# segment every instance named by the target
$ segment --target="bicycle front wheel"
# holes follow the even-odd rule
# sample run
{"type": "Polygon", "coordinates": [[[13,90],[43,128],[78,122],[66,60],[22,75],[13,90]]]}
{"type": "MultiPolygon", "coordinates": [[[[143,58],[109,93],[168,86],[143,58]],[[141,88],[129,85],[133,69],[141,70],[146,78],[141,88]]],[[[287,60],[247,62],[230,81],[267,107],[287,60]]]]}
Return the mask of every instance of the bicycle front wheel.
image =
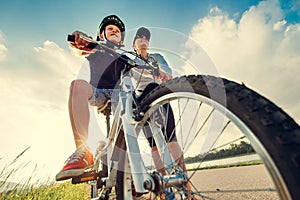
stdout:
{"type": "MultiPolygon", "coordinates": [[[[145,145],[146,140],[144,134],[139,134],[140,148],[144,154],[143,159],[151,172],[156,171],[166,175],[183,175],[180,177],[187,177],[183,186],[174,185],[167,189],[166,184],[157,190],[156,196],[161,195],[166,196],[163,191],[170,191],[175,194],[175,199],[280,199],[295,199],[300,196],[300,144],[300,132],[299,125],[283,111],[270,101],[247,87],[225,79],[211,76],[186,76],[173,79],[157,87],[142,100],[140,112],[144,118],[140,121],[145,127],[154,126],[160,127],[160,134],[164,134],[167,141],[166,147],[173,160],[164,161],[165,155],[160,155],[160,163],[156,159],[155,146],[145,145]],[[168,125],[170,116],[174,119],[173,125],[168,125]],[[236,167],[239,165],[251,165],[246,167],[236,167]],[[251,160],[242,161],[246,156],[251,160]],[[153,117],[154,123],[149,123],[153,117]]],[[[152,132],[152,134],[159,134],[159,132],[152,132]]]]}

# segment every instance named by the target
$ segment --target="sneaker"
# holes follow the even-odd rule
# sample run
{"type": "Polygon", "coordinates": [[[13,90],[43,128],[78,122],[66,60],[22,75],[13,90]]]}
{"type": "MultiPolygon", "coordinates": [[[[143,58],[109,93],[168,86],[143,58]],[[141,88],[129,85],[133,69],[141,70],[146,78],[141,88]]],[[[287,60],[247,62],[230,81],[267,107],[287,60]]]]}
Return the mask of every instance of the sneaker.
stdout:
{"type": "Polygon", "coordinates": [[[63,168],[56,176],[56,181],[60,181],[64,180],[77,176],[82,175],[86,169],[90,168],[94,163],[93,156],[88,150],[82,150],[78,149],[67,159],[63,168]]]}

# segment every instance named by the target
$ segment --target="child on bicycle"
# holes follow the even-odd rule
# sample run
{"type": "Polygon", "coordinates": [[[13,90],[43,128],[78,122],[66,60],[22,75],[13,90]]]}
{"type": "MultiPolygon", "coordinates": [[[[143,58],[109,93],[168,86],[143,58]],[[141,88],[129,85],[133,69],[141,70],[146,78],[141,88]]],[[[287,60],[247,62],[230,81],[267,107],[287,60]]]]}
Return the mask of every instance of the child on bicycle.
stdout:
{"type": "MultiPolygon", "coordinates": [[[[88,105],[90,105],[99,107],[104,106],[109,99],[113,100],[117,95],[114,89],[119,80],[121,72],[125,66],[119,59],[113,55],[106,52],[95,51],[87,48],[89,42],[79,36],[83,35],[88,36],[80,31],[76,31],[71,35],[75,35],[75,42],[71,44],[71,46],[81,51],[81,55],[85,55],[88,61],[87,63],[90,69],[90,82],[79,79],[72,81],[70,88],[69,103],[68,101],[71,125],[76,147],[75,151],[66,161],[61,171],[56,176],[57,181],[68,179],[83,174],[85,169],[91,167],[94,163],[93,156],[86,144],[86,141],[88,137],[88,128],[90,116],[88,105]]],[[[122,45],[124,41],[125,31],[125,25],[119,17],[115,15],[109,15],[102,20],[99,26],[99,33],[96,40],[106,40],[118,45],[122,45]]]]}

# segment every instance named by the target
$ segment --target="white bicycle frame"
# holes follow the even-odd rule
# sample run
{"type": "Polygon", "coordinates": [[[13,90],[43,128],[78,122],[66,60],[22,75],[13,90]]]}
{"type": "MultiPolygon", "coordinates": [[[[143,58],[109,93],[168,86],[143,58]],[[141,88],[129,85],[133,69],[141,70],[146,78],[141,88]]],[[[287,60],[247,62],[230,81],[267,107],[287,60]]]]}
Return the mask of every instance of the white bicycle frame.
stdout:
{"type": "MultiPolygon", "coordinates": [[[[115,139],[117,138],[116,135],[121,124],[123,128],[125,140],[127,148],[127,154],[130,168],[133,180],[135,184],[135,188],[136,192],[141,193],[148,192],[155,189],[155,184],[153,179],[149,173],[148,173],[143,161],[141,155],[137,139],[138,134],[142,128],[139,122],[135,120],[133,105],[133,94],[134,88],[130,76],[126,75],[125,76],[121,75],[121,90],[119,94],[119,101],[115,111],[112,124],[111,129],[108,135],[108,142],[102,150],[95,159],[96,161],[94,168],[97,172],[101,157],[107,154],[109,147],[114,146],[115,139]],[[147,185],[147,188],[144,187],[147,185]]],[[[150,125],[152,133],[157,145],[159,154],[160,154],[165,162],[163,163],[172,163],[172,159],[169,153],[166,142],[164,138],[161,130],[155,123],[150,121],[150,125]]],[[[116,183],[116,172],[117,168],[114,164],[112,171],[109,171],[109,176],[105,186],[108,188],[114,186],[116,183]]]]}

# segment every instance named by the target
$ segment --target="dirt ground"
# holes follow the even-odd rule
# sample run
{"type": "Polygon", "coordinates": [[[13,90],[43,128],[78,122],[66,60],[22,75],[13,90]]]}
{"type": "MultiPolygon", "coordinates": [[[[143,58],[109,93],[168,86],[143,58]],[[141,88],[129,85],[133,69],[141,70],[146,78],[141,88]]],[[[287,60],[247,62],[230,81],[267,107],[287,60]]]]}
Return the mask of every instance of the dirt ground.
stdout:
{"type": "Polygon", "coordinates": [[[192,182],[197,185],[202,194],[204,199],[214,200],[215,199],[220,199],[231,200],[236,199],[241,200],[245,199],[258,200],[275,200],[279,199],[278,195],[274,190],[274,186],[266,170],[263,165],[255,165],[253,166],[237,167],[217,169],[203,170],[198,171],[192,178],[192,182]]]}

